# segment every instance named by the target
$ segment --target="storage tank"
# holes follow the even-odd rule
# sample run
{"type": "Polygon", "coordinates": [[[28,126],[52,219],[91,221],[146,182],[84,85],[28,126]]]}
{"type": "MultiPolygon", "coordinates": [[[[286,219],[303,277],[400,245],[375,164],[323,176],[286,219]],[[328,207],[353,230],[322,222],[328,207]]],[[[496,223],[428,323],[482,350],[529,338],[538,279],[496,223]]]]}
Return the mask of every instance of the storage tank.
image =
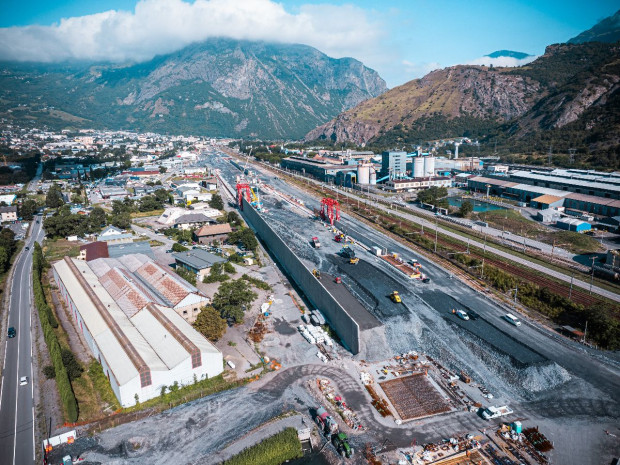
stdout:
{"type": "Polygon", "coordinates": [[[376,180],[377,180],[376,176],[376,172],[374,168],[370,168],[370,184],[372,185],[376,185],[376,180]]]}
{"type": "Polygon", "coordinates": [[[415,159],[414,157],[413,170],[413,177],[416,178],[423,178],[424,176],[424,158],[420,157],[416,157],[415,159]]]}
{"type": "Polygon", "coordinates": [[[370,166],[368,165],[364,165],[360,164],[357,168],[357,180],[358,184],[369,184],[370,182],[370,166]]]}
{"type": "Polygon", "coordinates": [[[435,157],[425,157],[424,160],[424,176],[427,177],[433,177],[435,173],[435,157]]]}

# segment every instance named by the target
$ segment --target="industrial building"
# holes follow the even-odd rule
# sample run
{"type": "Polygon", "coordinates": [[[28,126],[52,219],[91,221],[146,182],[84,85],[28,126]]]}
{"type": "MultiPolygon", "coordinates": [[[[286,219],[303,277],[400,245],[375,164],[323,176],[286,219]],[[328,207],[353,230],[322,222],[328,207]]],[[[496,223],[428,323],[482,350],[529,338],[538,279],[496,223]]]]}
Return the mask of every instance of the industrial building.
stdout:
{"type": "Polygon", "coordinates": [[[450,187],[452,183],[452,179],[447,177],[431,177],[427,178],[401,179],[394,179],[386,181],[384,185],[387,191],[398,192],[407,191],[415,189],[424,189],[432,187],[450,187]]]}
{"type": "Polygon", "coordinates": [[[541,171],[517,171],[509,173],[509,179],[514,182],[522,183],[565,191],[593,196],[620,200],[620,174],[616,173],[604,173],[592,171],[558,169],[549,172],[541,171]]]}
{"type": "Polygon", "coordinates": [[[225,259],[201,249],[193,249],[183,252],[174,253],[173,256],[175,260],[177,268],[182,268],[197,275],[197,279],[201,280],[210,273],[211,267],[216,263],[225,263],[225,259]]]}
{"type": "Polygon", "coordinates": [[[519,201],[527,204],[534,208],[541,209],[564,207],[566,213],[578,216],[586,214],[592,214],[604,217],[612,217],[620,215],[620,200],[592,195],[576,193],[566,190],[562,190],[523,183],[518,183],[511,180],[476,176],[467,180],[468,189],[475,191],[519,201]]]}
{"type": "Polygon", "coordinates": [[[407,153],[403,151],[386,151],[382,153],[381,166],[381,172],[382,176],[389,176],[393,178],[402,177],[406,175],[407,167],[407,153]]]}
{"type": "Polygon", "coordinates": [[[178,305],[195,307],[195,314],[209,299],[198,294],[196,289],[143,255],[137,254],[114,259],[100,258],[89,262],[67,257],[53,264],[54,278],[73,318],[75,326],[83,336],[93,355],[101,364],[115,394],[123,408],[161,395],[162,388],[175,384],[184,385],[220,374],[223,370],[223,358],[221,352],[196,331],[179,312],[178,305]]]}

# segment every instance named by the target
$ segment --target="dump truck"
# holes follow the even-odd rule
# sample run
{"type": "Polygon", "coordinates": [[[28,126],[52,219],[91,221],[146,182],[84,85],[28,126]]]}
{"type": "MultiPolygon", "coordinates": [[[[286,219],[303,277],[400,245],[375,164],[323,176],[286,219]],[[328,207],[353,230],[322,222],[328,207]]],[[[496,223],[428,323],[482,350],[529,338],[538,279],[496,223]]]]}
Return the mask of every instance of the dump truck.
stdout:
{"type": "Polygon", "coordinates": [[[347,434],[340,432],[342,433],[334,434],[332,436],[332,443],[336,449],[339,454],[343,457],[350,458],[353,456],[354,451],[349,444],[347,434]]]}
{"type": "Polygon", "coordinates": [[[328,436],[334,434],[338,431],[338,425],[336,421],[331,417],[324,407],[321,406],[316,409],[316,416],[315,420],[321,431],[325,436],[328,436]]]}
{"type": "Polygon", "coordinates": [[[312,243],[313,247],[317,249],[320,248],[320,242],[318,237],[312,237],[312,243]]]}
{"type": "Polygon", "coordinates": [[[401,303],[402,301],[398,291],[394,291],[390,294],[390,298],[393,302],[397,303],[401,303]]]}

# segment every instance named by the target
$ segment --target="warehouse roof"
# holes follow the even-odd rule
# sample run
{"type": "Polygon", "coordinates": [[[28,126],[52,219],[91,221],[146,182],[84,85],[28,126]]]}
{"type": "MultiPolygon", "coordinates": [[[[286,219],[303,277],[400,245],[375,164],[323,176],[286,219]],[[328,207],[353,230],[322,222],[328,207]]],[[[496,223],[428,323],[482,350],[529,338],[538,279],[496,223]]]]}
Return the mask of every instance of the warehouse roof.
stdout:
{"type": "Polygon", "coordinates": [[[153,259],[155,258],[150,245],[148,241],[138,241],[140,242],[135,242],[116,244],[109,244],[107,248],[108,254],[109,257],[114,258],[119,257],[124,255],[135,254],[143,254],[153,259]]]}
{"type": "Polygon", "coordinates": [[[212,219],[202,213],[189,213],[181,216],[174,220],[174,224],[185,224],[192,223],[209,222],[213,221],[212,219]]]}
{"type": "Polygon", "coordinates": [[[112,259],[100,259],[89,263],[74,259],[67,258],[55,263],[53,267],[76,305],[86,328],[90,332],[118,383],[122,385],[139,375],[138,366],[143,361],[151,371],[166,371],[185,361],[190,355],[190,350],[197,348],[202,352],[218,353],[217,349],[195,330],[179,315],[172,308],[148,302],[151,293],[134,280],[128,270],[121,268],[110,268],[102,277],[98,277],[90,265],[100,260],[119,261],[112,259]],[[111,324],[121,331],[116,333],[111,324]],[[135,311],[139,307],[143,308],[135,311]]]}
{"type": "Polygon", "coordinates": [[[596,189],[610,191],[620,193],[620,185],[618,185],[611,183],[600,182],[586,179],[580,179],[580,175],[573,178],[568,178],[551,174],[544,174],[535,172],[523,171],[517,171],[510,174],[511,178],[518,178],[536,180],[540,181],[562,183],[569,184],[572,186],[578,186],[591,189],[596,189]]]}
{"type": "Polygon", "coordinates": [[[506,187],[515,187],[518,183],[513,182],[505,180],[502,180],[491,178],[480,176],[475,176],[467,181],[481,182],[486,183],[492,185],[506,187]]]}
{"type": "Polygon", "coordinates": [[[193,249],[186,252],[173,253],[175,260],[195,269],[200,270],[211,267],[215,263],[222,263],[226,261],[225,259],[201,249],[193,249]]]}

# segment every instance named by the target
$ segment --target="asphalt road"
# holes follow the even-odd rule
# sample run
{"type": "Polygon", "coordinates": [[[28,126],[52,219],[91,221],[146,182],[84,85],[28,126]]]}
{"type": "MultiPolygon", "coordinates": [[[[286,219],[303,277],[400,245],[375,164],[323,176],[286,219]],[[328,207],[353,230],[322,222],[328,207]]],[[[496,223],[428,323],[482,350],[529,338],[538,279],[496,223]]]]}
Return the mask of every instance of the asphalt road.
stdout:
{"type": "Polygon", "coordinates": [[[35,457],[34,428],[34,396],[31,329],[32,307],[32,283],[31,279],[32,251],[34,241],[42,241],[43,233],[40,223],[36,224],[37,216],[31,230],[31,234],[27,237],[24,248],[15,262],[13,278],[10,284],[10,300],[8,320],[8,327],[16,328],[16,337],[6,339],[5,357],[3,364],[0,400],[0,463],[18,465],[34,463],[35,457]],[[19,386],[19,379],[23,376],[28,376],[28,385],[19,386]]]}

